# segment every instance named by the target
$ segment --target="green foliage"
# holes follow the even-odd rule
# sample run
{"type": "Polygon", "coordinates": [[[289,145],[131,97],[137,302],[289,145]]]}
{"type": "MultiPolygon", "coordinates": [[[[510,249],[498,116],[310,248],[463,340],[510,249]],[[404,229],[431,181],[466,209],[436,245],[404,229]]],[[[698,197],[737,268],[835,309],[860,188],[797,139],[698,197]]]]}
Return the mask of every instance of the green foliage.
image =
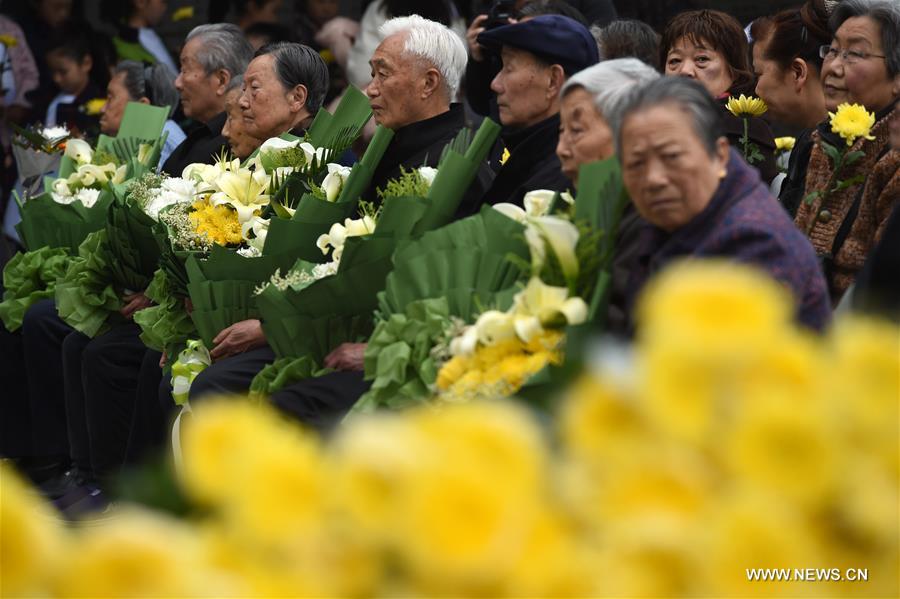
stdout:
{"type": "Polygon", "coordinates": [[[389,198],[406,197],[423,197],[427,196],[429,189],[429,184],[416,169],[408,170],[401,166],[401,176],[396,179],[392,179],[387,182],[384,189],[378,188],[377,193],[378,197],[383,201],[389,198]]]}

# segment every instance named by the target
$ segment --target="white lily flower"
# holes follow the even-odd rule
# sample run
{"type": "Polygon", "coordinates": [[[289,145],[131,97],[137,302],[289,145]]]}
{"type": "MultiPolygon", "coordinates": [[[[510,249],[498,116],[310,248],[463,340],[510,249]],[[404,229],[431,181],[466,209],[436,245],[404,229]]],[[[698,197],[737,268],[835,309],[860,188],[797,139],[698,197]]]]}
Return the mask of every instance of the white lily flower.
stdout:
{"type": "Polygon", "coordinates": [[[338,198],[345,183],[351,172],[351,168],[343,165],[333,163],[329,163],[327,166],[328,173],[322,181],[322,188],[325,193],[327,201],[334,202],[338,198]]]}
{"type": "Polygon", "coordinates": [[[435,178],[438,172],[436,168],[424,166],[417,169],[420,176],[425,180],[429,187],[432,185],[435,178]]]}
{"type": "Polygon", "coordinates": [[[91,163],[93,155],[93,149],[85,140],[77,139],[70,139],[66,144],[64,155],[69,157],[79,165],[91,163]]]}
{"type": "Polygon", "coordinates": [[[234,172],[223,172],[216,180],[214,185],[221,190],[211,195],[210,202],[214,205],[228,204],[236,210],[239,222],[243,224],[252,218],[255,212],[262,209],[269,204],[269,197],[266,193],[268,184],[268,177],[263,173],[255,173],[247,169],[239,169],[234,172]]]}
{"type": "Polygon", "coordinates": [[[560,192],[561,199],[566,202],[569,206],[573,206],[575,203],[575,198],[568,191],[560,192]]]}
{"type": "Polygon", "coordinates": [[[588,308],[584,301],[578,297],[569,297],[568,288],[547,285],[537,276],[531,278],[526,288],[515,296],[512,310],[520,322],[517,323],[517,332],[523,332],[530,336],[518,335],[522,340],[526,342],[545,325],[559,325],[561,320],[570,325],[580,324],[586,320],[588,308]]]}
{"type": "Polygon", "coordinates": [[[493,208],[505,216],[520,223],[525,223],[528,216],[525,210],[515,204],[507,203],[500,203],[493,205],[493,208]]]}
{"type": "Polygon", "coordinates": [[[496,310],[489,310],[480,315],[474,326],[477,331],[478,340],[483,344],[488,345],[515,337],[514,319],[512,314],[507,313],[496,310]]]}
{"type": "Polygon", "coordinates": [[[538,217],[548,215],[554,197],[556,192],[550,190],[540,189],[527,192],[524,197],[523,202],[527,215],[531,217],[538,217]]]}
{"type": "Polygon", "coordinates": [[[524,316],[514,316],[513,323],[516,336],[524,342],[528,342],[534,337],[538,335],[543,329],[540,319],[536,316],[530,315],[524,316]]]}
{"type": "Polygon", "coordinates": [[[575,251],[576,244],[579,238],[579,231],[574,224],[561,218],[545,216],[530,219],[528,224],[537,229],[550,246],[559,261],[565,276],[570,281],[577,277],[579,267],[575,251]]]}

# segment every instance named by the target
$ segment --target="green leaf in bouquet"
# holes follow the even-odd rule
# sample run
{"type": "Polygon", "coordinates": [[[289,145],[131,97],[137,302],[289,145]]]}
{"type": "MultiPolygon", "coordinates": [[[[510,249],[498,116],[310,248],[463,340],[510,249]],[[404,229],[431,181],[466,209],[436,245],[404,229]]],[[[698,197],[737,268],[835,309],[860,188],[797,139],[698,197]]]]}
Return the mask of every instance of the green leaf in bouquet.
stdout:
{"type": "Polygon", "coordinates": [[[106,331],[113,325],[125,321],[119,312],[122,306],[121,290],[117,290],[110,282],[110,265],[111,255],[106,242],[106,231],[103,229],[90,234],[79,247],[78,256],[71,261],[64,276],[57,281],[55,292],[56,307],[60,318],[73,328],[92,338],[106,331]]]}
{"type": "Polygon", "coordinates": [[[430,200],[422,197],[390,197],[383,203],[383,207],[377,223],[376,233],[384,235],[391,235],[398,240],[411,236],[417,225],[430,208],[430,200]]]}
{"type": "Polygon", "coordinates": [[[183,299],[175,296],[171,291],[171,284],[164,270],[160,269],[155,272],[152,280],[144,294],[157,305],[135,312],[133,320],[142,330],[140,337],[147,347],[168,354],[172,354],[189,339],[196,336],[196,331],[192,321],[186,311],[183,299]]]}
{"type": "Polygon", "coordinates": [[[321,376],[333,371],[329,369],[320,368],[308,355],[298,358],[282,358],[268,365],[253,378],[250,388],[250,400],[260,401],[293,384],[300,381],[321,376]]]}
{"type": "Polygon", "coordinates": [[[22,220],[16,227],[25,247],[33,250],[44,246],[68,248],[73,254],[89,234],[103,228],[107,221],[107,211],[113,200],[111,192],[104,190],[100,194],[96,203],[89,209],[77,201],[70,204],[62,204],[55,202],[49,194],[42,194],[25,202],[22,208],[22,220]]]}
{"type": "Polygon", "coordinates": [[[317,247],[316,242],[321,235],[328,232],[331,224],[305,222],[273,218],[270,223],[263,250],[263,256],[292,254],[296,258],[301,258],[307,261],[320,263],[330,259],[317,247]]]}
{"type": "MultiPolygon", "coordinates": [[[[128,102],[125,108],[117,135],[117,139],[133,138],[148,141],[156,140],[161,136],[170,108],[166,106],[160,107],[137,102],[128,102]]],[[[136,145],[131,156],[137,156],[137,149],[136,145]]],[[[124,160],[128,159],[127,155],[124,160]]]]}
{"type": "Polygon", "coordinates": [[[354,165],[350,174],[343,186],[336,203],[351,202],[355,204],[366,189],[370,186],[372,178],[376,169],[388,147],[394,135],[394,131],[379,125],[362,158],[354,165]]]}
{"type": "Polygon", "coordinates": [[[154,231],[155,221],[130,202],[114,202],[110,208],[107,229],[108,244],[115,259],[111,266],[113,279],[120,287],[134,291],[142,290],[148,285],[159,263],[160,251],[154,231]]]}
{"type": "Polygon", "coordinates": [[[20,329],[26,310],[39,300],[54,297],[56,280],[65,274],[68,264],[72,259],[66,249],[43,247],[34,251],[16,254],[5,266],[3,272],[3,299],[0,303],[0,317],[7,331],[11,332],[20,329]]]}
{"type": "Polygon", "coordinates": [[[343,95],[333,115],[329,114],[325,110],[320,110],[307,132],[307,137],[315,147],[333,147],[342,152],[350,145],[338,149],[334,144],[334,140],[341,136],[344,132],[349,131],[354,140],[371,117],[372,113],[367,96],[354,86],[348,86],[343,95]]]}
{"type": "Polygon", "coordinates": [[[601,244],[600,253],[605,256],[611,254],[615,241],[615,233],[628,199],[621,175],[621,169],[615,157],[601,161],[585,164],[579,170],[579,185],[575,203],[575,222],[586,221],[592,229],[603,232],[604,236],[601,244]]]}
{"type": "Polygon", "coordinates": [[[300,199],[292,220],[308,223],[317,223],[330,225],[355,216],[357,211],[355,203],[345,203],[329,202],[310,194],[306,194],[300,199]]]}

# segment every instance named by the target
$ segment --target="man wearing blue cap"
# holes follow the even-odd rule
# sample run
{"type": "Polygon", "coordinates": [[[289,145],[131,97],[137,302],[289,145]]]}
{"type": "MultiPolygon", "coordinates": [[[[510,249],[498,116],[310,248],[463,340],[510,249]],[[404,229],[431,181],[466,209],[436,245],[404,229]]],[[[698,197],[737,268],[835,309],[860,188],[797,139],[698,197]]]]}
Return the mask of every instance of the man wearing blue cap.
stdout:
{"type": "Polygon", "coordinates": [[[588,29],[573,19],[559,15],[544,15],[518,23],[500,27],[480,33],[476,41],[488,50],[499,53],[504,66],[491,83],[491,89],[496,93],[501,123],[504,127],[503,139],[509,154],[483,199],[489,203],[508,202],[521,205],[525,194],[534,189],[566,190],[571,184],[562,174],[555,150],[558,141],[559,119],[559,93],[567,78],[577,72],[598,62],[599,58],[596,42],[588,29]]]}

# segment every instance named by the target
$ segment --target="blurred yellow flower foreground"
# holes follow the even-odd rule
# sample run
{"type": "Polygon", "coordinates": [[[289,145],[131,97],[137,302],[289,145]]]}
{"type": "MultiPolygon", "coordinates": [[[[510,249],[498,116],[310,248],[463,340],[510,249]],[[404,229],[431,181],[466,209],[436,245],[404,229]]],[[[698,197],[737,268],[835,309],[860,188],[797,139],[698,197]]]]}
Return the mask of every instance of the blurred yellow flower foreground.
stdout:
{"type": "Polygon", "coordinates": [[[3,596],[159,597],[180,596],[282,597],[381,596],[587,597],[592,596],[812,596],[898,597],[898,519],[900,332],[890,325],[854,318],[842,318],[825,339],[814,339],[793,326],[786,291],[753,271],[730,265],[691,263],[668,270],[650,287],[640,308],[642,326],[631,368],[602,363],[565,393],[553,425],[547,427],[514,402],[485,400],[352,418],[328,442],[302,430],[269,409],[234,400],[201,404],[184,430],[182,486],[200,509],[192,520],[179,520],[128,507],[106,522],[64,531],[9,470],[1,471],[0,586],[3,596]]]}

